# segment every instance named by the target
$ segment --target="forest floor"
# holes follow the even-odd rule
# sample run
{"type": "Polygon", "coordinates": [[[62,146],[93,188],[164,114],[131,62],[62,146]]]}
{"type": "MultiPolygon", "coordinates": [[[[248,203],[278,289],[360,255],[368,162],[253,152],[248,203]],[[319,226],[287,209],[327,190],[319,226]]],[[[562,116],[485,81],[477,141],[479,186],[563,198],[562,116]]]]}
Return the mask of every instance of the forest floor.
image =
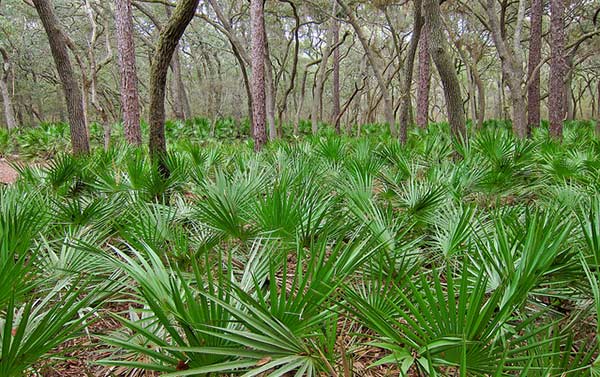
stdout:
{"type": "Polygon", "coordinates": [[[0,159],[0,184],[9,184],[15,182],[18,176],[18,174],[16,170],[10,166],[10,164],[4,159],[0,159]]]}

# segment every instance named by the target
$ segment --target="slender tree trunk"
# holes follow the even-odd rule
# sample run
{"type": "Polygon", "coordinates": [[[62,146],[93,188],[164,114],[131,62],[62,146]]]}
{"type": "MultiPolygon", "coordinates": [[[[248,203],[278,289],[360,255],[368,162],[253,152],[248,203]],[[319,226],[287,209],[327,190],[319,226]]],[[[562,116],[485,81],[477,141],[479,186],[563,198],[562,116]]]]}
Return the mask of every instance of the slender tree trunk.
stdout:
{"type": "MultiPolygon", "coordinates": [[[[340,115],[341,107],[340,98],[340,53],[339,48],[336,48],[333,53],[333,67],[332,90],[332,99],[333,103],[332,118],[336,133],[341,135],[340,115]]],[[[340,39],[339,31],[340,29],[339,20],[333,20],[332,30],[333,32],[333,44],[338,46],[340,39]]],[[[334,14],[337,9],[337,2],[334,5],[334,14]]]]}
{"type": "Polygon", "coordinates": [[[564,0],[551,0],[551,61],[549,91],[549,105],[550,133],[553,138],[562,138],[562,134],[565,111],[564,103],[565,103],[565,77],[566,72],[565,51],[564,12],[564,0]]]}
{"type": "Polygon", "coordinates": [[[32,0],[37,12],[40,17],[48,38],[52,54],[62,85],[67,106],[70,129],[72,148],[74,154],[88,154],[90,150],[87,127],[85,120],[81,88],[77,81],[67,49],[67,42],[66,37],[55,14],[50,0],[32,0]]]}
{"type": "Polygon", "coordinates": [[[402,143],[406,143],[408,127],[410,119],[412,83],[413,79],[414,62],[423,26],[422,7],[422,0],[414,0],[414,18],[413,31],[405,62],[404,77],[401,91],[400,121],[399,125],[400,133],[400,139],[402,143]]]}
{"type": "Polygon", "coordinates": [[[9,89],[8,84],[4,78],[0,78],[0,91],[2,96],[6,125],[9,130],[16,128],[17,126],[14,114],[14,111],[9,89]]]}
{"type": "MultiPolygon", "coordinates": [[[[276,99],[277,93],[273,75],[273,68],[269,54],[268,42],[265,43],[265,55],[264,59],[265,65],[265,94],[269,140],[274,141],[277,137],[277,131],[275,115],[276,99]]],[[[266,28],[264,33],[265,37],[265,41],[267,41],[266,36],[266,28]]]]}
{"type": "Polygon", "coordinates": [[[5,49],[0,46],[0,53],[2,56],[3,63],[0,72],[0,92],[2,96],[6,125],[9,130],[13,129],[17,127],[12,99],[9,88],[9,76],[11,69],[10,58],[8,53],[5,49]]]}
{"type": "Polygon", "coordinates": [[[476,88],[474,76],[474,72],[477,68],[470,65],[469,62],[465,61],[469,95],[469,106],[471,114],[471,120],[473,125],[478,118],[477,105],[476,92],[476,88]]]}
{"type": "Polygon", "coordinates": [[[525,74],[523,68],[520,43],[520,37],[524,16],[524,8],[525,4],[524,0],[519,0],[517,23],[515,28],[512,46],[509,47],[502,35],[502,27],[497,18],[495,6],[497,0],[487,0],[487,11],[489,24],[496,47],[501,60],[503,76],[510,90],[510,96],[513,113],[513,131],[519,138],[523,138],[527,137],[527,106],[526,90],[523,85],[525,74]]]}
{"type": "Polygon", "coordinates": [[[444,90],[446,102],[448,119],[452,132],[455,136],[466,137],[466,119],[463,106],[460,84],[458,78],[453,62],[447,50],[447,42],[443,27],[440,10],[440,6],[438,0],[423,0],[423,11],[429,39],[429,50],[440,76],[444,90]]]}
{"type": "Polygon", "coordinates": [[[131,6],[131,0],[116,0],[115,18],[116,22],[118,54],[118,60],[120,72],[120,96],[124,127],[125,138],[130,145],[141,146],[142,142],[140,123],[140,114],[137,71],[136,65],[135,46],[133,35],[133,18],[131,6]]]}
{"type": "Polygon", "coordinates": [[[485,86],[478,71],[476,67],[474,67],[473,74],[474,81],[477,88],[478,96],[478,123],[477,125],[478,129],[482,129],[485,120],[486,110],[486,101],[485,86]]]}
{"type": "MultiPolygon", "coordinates": [[[[288,108],[288,97],[294,90],[296,83],[299,56],[300,42],[299,38],[300,20],[296,5],[290,0],[281,0],[290,5],[295,19],[294,38],[294,48],[292,69],[288,86],[281,100],[279,107],[279,118],[281,137],[283,137],[283,118],[288,108]]],[[[294,124],[294,135],[296,135],[297,128],[297,124],[294,124]]]]}
{"type": "Polygon", "coordinates": [[[313,136],[318,133],[318,124],[320,120],[320,115],[322,112],[322,95],[324,87],[324,84],[326,77],[328,61],[332,51],[333,37],[333,33],[332,33],[323,52],[321,63],[315,75],[315,83],[313,91],[313,99],[311,117],[311,127],[313,136]]]}
{"type": "Polygon", "coordinates": [[[538,66],[541,62],[542,32],[543,0],[532,0],[531,11],[531,24],[529,53],[528,74],[528,127],[527,132],[530,137],[532,128],[539,127],[541,119],[540,110],[540,75],[538,66]]]}
{"type": "Polygon", "coordinates": [[[187,97],[181,71],[181,65],[179,55],[178,46],[173,54],[170,64],[172,74],[171,81],[171,90],[173,103],[173,107],[175,118],[181,120],[187,120],[189,117],[189,103],[186,107],[187,97]]]}
{"type": "Polygon", "coordinates": [[[600,135],[600,80],[597,85],[597,102],[596,125],[596,133],[599,137],[600,135]]]}
{"type": "Polygon", "coordinates": [[[264,4],[263,0],[251,0],[250,7],[251,22],[252,46],[251,61],[252,59],[252,83],[251,83],[253,103],[253,133],[255,142],[254,151],[261,151],[266,141],[266,105],[265,82],[265,40],[264,15],[264,4]]]}
{"type": "Polygon", "coordinates": [[[383,98],[386,123],[387,123],[393,136],[397,138],[398,134],[395,119],[393,103],[391,99],[388,87],[388,82],[384,77],[384,70],[380,61],[372,49],[358,21],[353,13],[347,5],[341,0],[336,0],[348,18],[349,21],[355,31],[357,37],[361,43],[370,64],[374,72],[380,90],[383,98]]]}
{"type": "Polygon", "coordinates": [[[571,121],[575,119],[575,113],[576,113],[573,89],[573,63],[573,55],[565,56],[565,63],[563,67],[565,73],[563,76],[564,87],[563,91],[564,111],[565,120],[571,121]]]}
{"type": "Polygon", "coordinates": [[[423,29],[421,33],[421,38],[419,44],[419,80],[417,96],[417,114],[416,121],[418,126],[422,128],[427,128],[429,117],[429,98],[431,78],[431,73],[430,66],[431,60],[429,52],[429,40],[427,30],[423,29]]]}
{"type": "Polygon", "coordinates": [[[150,138],[149,147],[151,156],[153,160],[158,162],[163,174],[168,175],[169,171],[165,165],[163,159],[166,152],[165,127],[165,91],[168,69],[174,53],[178,45],[180,39],[194,16],[199,0],[180,0],[166,26],[161,30],[158,42],[157,42],[152,60],[150,71],[150,84],[149,88],[150,100],[149,114],[150,130],[150,138]]]}

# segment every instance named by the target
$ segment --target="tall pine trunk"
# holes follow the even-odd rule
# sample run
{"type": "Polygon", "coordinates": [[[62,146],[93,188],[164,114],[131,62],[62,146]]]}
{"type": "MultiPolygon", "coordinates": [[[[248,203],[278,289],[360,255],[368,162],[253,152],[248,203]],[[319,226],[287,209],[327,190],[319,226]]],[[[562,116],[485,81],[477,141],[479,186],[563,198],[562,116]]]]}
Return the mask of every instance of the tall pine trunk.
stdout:
{"type": "Polygon", "coordinates": [[[564,0],[551,0],[551,60],[549,90],[549,103],[550,135],[556,138],[562,138],[563,122],[565,114],[565,79],[566,69],[565,50],[564,13],[564,0]]]}
{"type": "Polygon", "coordinates": [[[125,138],[130,145],[141,146],[142,142],[140,123],[140,115],[137,72],[136,64],[135,47],[133,36],[133,18],[131,6],[131,0],[115,0],[116,6],[115,13],[117,37],[118,55],[118,60],[120,72],[120,96],[124,128],[125,138]]]}

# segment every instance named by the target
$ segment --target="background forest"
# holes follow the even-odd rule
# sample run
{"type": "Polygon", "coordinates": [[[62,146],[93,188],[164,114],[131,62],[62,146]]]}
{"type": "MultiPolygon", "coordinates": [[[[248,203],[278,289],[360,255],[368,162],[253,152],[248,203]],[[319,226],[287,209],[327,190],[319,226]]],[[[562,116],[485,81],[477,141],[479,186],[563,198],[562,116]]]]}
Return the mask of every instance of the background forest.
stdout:
{"type": "MultiPolygon", "coordinates": [[[[338,109],[354,95],[353,102],[340,118],[344,125],[385,122],[384,104],[374,69],[352,26],[344,18],[335,1],[268,1],[265,10],[268,50],[266,78],[272,87],[273,117],[293,125],[305,119],[334,123],[338,109]]],[[[548,119],[550,60],[554,32],[551,31],[550,1],[519,2],[504,0],[495,2],[492,16],[485,1],[448,1],[442,6],[444,30],[454,69],[459,76],[463,103],[468,118],[476,120],[507,120],[512,118],[511,91],[521,91],[519,101],[525,106],[526,92],[540,88],[542,118],[548,119]],[[492,27],[498,27],[508,55],[501,58],[492,33],[492,27]],[[506,63],[504,69],[502,61],[514,58],[518,64],[506,63]],[[536,86],[536,71],[542,78],[536,86]]],[[[200,2],[194,19],[182,38],[170,66],[167,90],[167,108],[170,119],[231,118],[237,121],[248,118],[247,100],[249,91],[244,84],[251,72],[249,1],[215,1],[200,2]]],[[[385,80],[396,118],[399,123],[403,95],[410,95],[409,120],[424,125],[426,121],[446,121],[444,95],[437,70],[432,69],[426,41],[415,51],[413,37],[423,24],[415,21],[413,1],[349,2],[368,45],[385,80]],[[414,109],[418,101],[427,108],[419,120],[414,109]],[[407,87],[407,78],[415,83],[407,87]]],[[[67,121],[67,112],[45,34],[34,7],[23,1],[3,0],[0,21],[4,60],[3,101],[11,101],[16,123],[22,125],[67,121]]],[[[72,1],[54,0],[55,12],[73,44],[74,64],[87,98],[86,109],[90,120],[110,125],[120,121],[118,52],[114,2],[105,1],[72,1]]],[[[565,119],[590,119],[597,115],[599,93],[598,42],[594,18],[598,4],[590,0],[570,0],[565,2],[563,23],[565,36],[564,47],[565,66],[561,75],[565,83],[565,119]]],[[[133,1],[134,38],[142,113],[147,115],[150,62],[161,26],[165,24],[172,7],[168,1],[133,1]]]]}

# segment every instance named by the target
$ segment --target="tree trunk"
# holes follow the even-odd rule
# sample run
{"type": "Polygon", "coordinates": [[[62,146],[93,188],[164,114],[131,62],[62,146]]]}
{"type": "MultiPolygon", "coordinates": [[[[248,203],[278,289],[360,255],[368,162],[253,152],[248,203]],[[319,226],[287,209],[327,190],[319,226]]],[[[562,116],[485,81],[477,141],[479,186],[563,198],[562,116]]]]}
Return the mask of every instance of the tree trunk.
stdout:
{"type": "Polygon", "coordinates": [[[131,0],[116,0],[116,6],[115,13],[117,37],[118,55],[118,60],[120,72],[120,96],[124,128],[125,139],[130,144],[136,146],[141,146],[142,142],[140,123],[140,115],[137,72],[136,64],[135,47],[133,36],[133,19],[131,5],[131,0]]]}
{"type": "MultiPolygon", "coordinates": [[[[281,0],[284,2],[288,3],[292,9],[295,21],[294,36],[294,48],[292,69],[288,86],[281,100],[279,107],[279,118],[281,137],[283,137],[283,118],[288,108],[288,98],[294,89],[296,84],[296,80],[298,68],[299,53],[300,45],[299,35],[300,23],[300,17],[299,17],[296,5],[290,0],[281,0]]],[[[296,135],[297,128],[297,124],[294,124],[294,135],[296,135]]]]}
{"type": "Polygon", "coordinates": [[[181,76],[181,69],[178,50],[179,47],[177,47],[174,52],[170,65],[172,75],[171,76],[171,90],[173,105],[173,110],[175,118],[179,120],[186,120],[187,118],[184,102],[185,95],[184,90],[183,84],[183,80],[181,76]]]}
{"type": "MultiPolygon", "coordinates": [[[[277,93],[273,75],[273,67],[270,59],[268,46],[268,42],[265,43],[265,55],[264,60],[265,66],[265,94],[268,129],[268,134],[269,140],[274,141],[277,137],[277,131],[275,115],[276,99],[277,93]]],[[[266,40],[266,28],[265,30],[265,42],[266,40]]]]}
{"type": "Polygon", "coordinates": [[[478,121],[477,125],[478,129],[482,129],[485,120],[486,110],[486,105],[485,86],[478,71],[476,67],[474,67],[473,74],[474,81],[477,88],[478,96],[478,121]]]}
{"type": "Polygon", "coordinates": [[[497,0],[487,0],[487,13],[492,36],[502,63],[502,71],[507,84],[510,90],[510,96],[513,109],[513,131],[519,138],[523,138],[527,137],[527,122],[526,107],[527,103],[526,95],[526,91],[523,84],[525,74],[523,68],[522,59],[520,51],[520,37],[524,16],[524,0],[519,1],[519,7],[517,24],[515,27],[513,45],[509,47],[503,37],[502,28],[497,18],[495,6],[497,0]]]}
{"type": "Polygon", "coordinates": [[[149,87],[150,103],[149,112],[150,134],[149,148],[152,160],[158,162],[162,173],[168,175],[169,173],[163,159],[166,152],[165,129],[165,91],[168,69],[174,53],[183,34],[186,28],[194,16],[199,0],[181,0],[176,7],[166,26],[161,30],[158,42],[157,42],[152,60],[150,71],[150,83],[149,87]]]}
{"type": "Polygon", "coordinates": [[[367,56],[369,63],[373,70],[384,101],[384,109],[386,122],[390,128],[391,133],[394,137],[398,136],[395,120],[393,103],[391,99],[388,87],[388,83],[384,76],[384,70],[380,61],[370,46],[369,42],[365,36],[363,31],[358,21],[353,13],[347,5],[341,0],[337,0],[338,3],[343,11],[346,15],[356,34],[367,56]]]}
{"type": "Polygon", "coordinates": [[[11,130],[17,127],[13,108],[12,101],[9,90],[7,81],[4,77],[0,77],[0,91],[2,96],[6,125],[9,130],[11,130]]]}
{"type": "Polygon", "coordinates": [[[596,123],[596,133],[599,137],[600,135],[600,80],[597,85],[597,104],[596,123]]]}
{"type": "Polygon", "coordinates": [[[448,119],[453,135],[460,137],[466,137],[466,119],[463,106],[460,84],[458,78],[452,59],[447,50],[447,42],[443,27],[440,10],[440,6],[438,0],[423,0],[423,10],[429,41],[429,50],[440,76],[444,90],[446,102],[448,119]]]}
{"type": "Polygon", "coordinates": [[[8,53],[5,49],[0,46],[0,53],[2,56],[3,62],[2,66],[0,70],[0,92],[2,96],[6,125],[9,130],[13,129],[17,127],[12,99],[9,88],[9,74],[11,70],[10,62],[10,58],[8,53]]]}
{"type": "MultiPolygon", "coordinates": [[[[181,70],[181,64],[179,52],[179,44],[174,51],[170,64],[172,73],[172,83],[173,105],[176,119],[183,120],[188,120],[191,116],[191,109],[189,103],[181,70]]],[[[169,18],[172,16],[171,6],[165,5],[166,13],[169,18]]]]}
{"type": "Polygon", "coordinates": [[[261,151],[266,141],[266,106],[265,83],[265,45],[264,10],[264,4],[263,0],[251,0],[250,7],[252,42],[251,40],[252,51],[251,55],[252,65],[252,78],[251,83],[253,103],[253,134],[255,142],[254,151],[261,151]]]}
{"type": "MultiPolygon", "coordinates": [[[[333,103],[332,118],[335,130],[337,134],[341,134],[340,115],[341,108],[340,97],[340,53],[339,48],[336,48],[333,53],[333,67],[332,90],[332,99],[333,103]]],[[[332,30],[333,34],[333,44],[338,45],[340,40],[339,31],[340,29],[339,20],[333,20],[332,30]]],[[[334,14],[336,11],[338,7],[334,6],[334,14]]]]}
{"type": "Polygon", "coordinates": [[[562,138],[563,124],[565,112],[565,78],[566,70],[565,51],[564,12],[564,0],[551,0],[551,60],[549,90],[549,109],[550,131],[551,136],[555,138],[562,138]]]}
{"type": "Polygon", "coordinates": [[[422,30],[423,23],[422,12],[422,0],[414,0],[414,22],[413,31],[405,62],[404,77],[401,92],[400,121],[399,125],[400,131],[400,139],[402,143],[405,143],[407,138],[408,124],[410,120],[411,100],[412,84],[413,78],[414,62],[422,30]]]}
{"type": "Polygon", "coordinates": [[[417,95],[417,114],[416,121],[418,126],[422,128],[427,128],[428,124],[429,106],[429,99],[431,76],[430,64],[431,60],[429,52],[429,40],[427,30],[423,29],[421,33],[421,38],[419,44],[419,81],[417,95]]]}
{"type": "Polygon", "coordinates": [[[318,124],[320,120],[320,115],[322,112],[322,95],[324,87],[324,84],[326,77],[328,61],[332,51],[333,37],[333,32],[332,32],[322,55],[321,63],[315,75],[315,83],[313,91],[313,99],[311,115],[311,127],[313,136],[318,133],[318,124]]]}
{"type": "Polygon", "coordinates": [[[74,155],[85,154],[89,154],[90,149],[88,135],[83,106],[83,100],[81,88],[77,81],[68,52],[66,38],[56,17],[50,0],[32,0],[37,12],[40,17],[48,38],[52,54],[62,85],[67,106],[70,129],[72,147],[74,155]]]}
{"type": "Polygon", "coordinates": [[[532,128],[539,127],[541,119],[540,110],[540,80],[539,65],[541,62],[542,32],[543,0],[532,0],[531,11],[531,23],[528,71],[528,127],[527,132],[530,137],[532,128]]]}

